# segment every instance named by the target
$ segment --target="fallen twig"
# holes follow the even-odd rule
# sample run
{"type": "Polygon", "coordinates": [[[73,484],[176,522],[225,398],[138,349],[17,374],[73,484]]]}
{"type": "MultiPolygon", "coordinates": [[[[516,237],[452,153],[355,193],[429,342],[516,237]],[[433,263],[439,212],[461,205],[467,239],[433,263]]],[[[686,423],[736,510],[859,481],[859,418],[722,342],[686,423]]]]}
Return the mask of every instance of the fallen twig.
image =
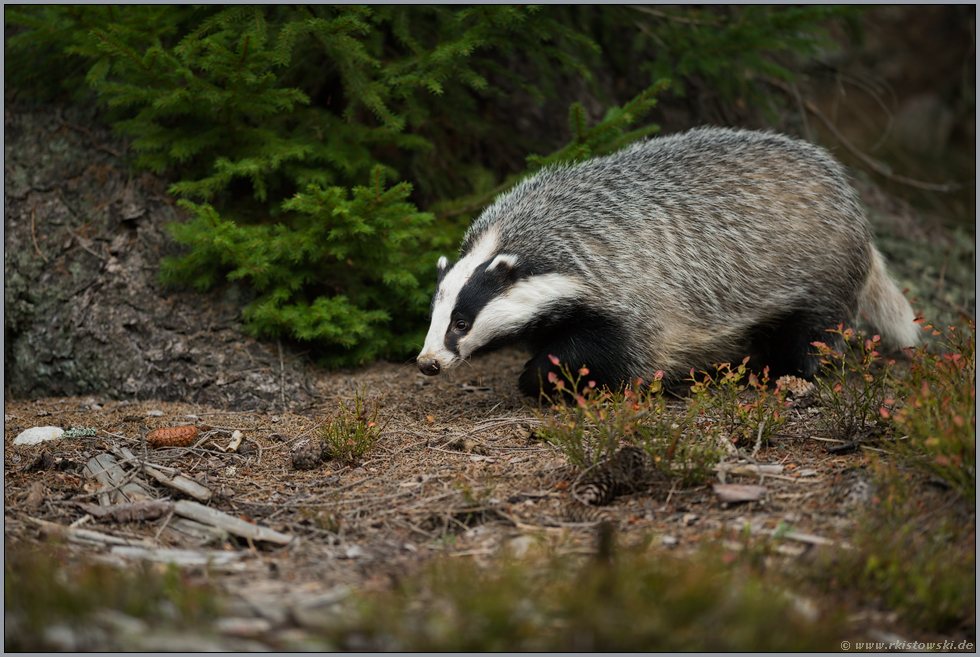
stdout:
{"type": "Polygon", "coordinates": [[[91,530],[69,527],[37,518],[25,516],[24,520],[36,526],[44,533],[66,538],[72,542],[98,545],[103,546],[116,545],[146,547],[153,547],[151,542],[140,539],[129,539],[91,530]]]}
{"type": "Polygon", "coordinates": [[[768,489],[764,486],[743,484],[713,484],[712,487],[714,492],[720,501],[730,503],[756,501],[763,500],[768,489]]]}
{"type": "Polygon", "coordinates": [[[104,506],[82,502],[70,502],[92,516],[100,518],[108,518],[120,523],[145,521],[154,520],[172,512],[174,504],[170,499],[125,503],[104,506]]]}
{"type": "Polygon", "coordinates": [[[108,454],[101,454],[90,459],[84,467],[83,471],[87,476],[96,480],[101,486],[95,493],[76,496],[76,500],[98,494],[101,506],[107,506],[111,503],[119,501],[126,502],[135,502],[151,500],[153,496],[140,484],[131,480],[135,477],[135,472],[129,473],[124,472],[114,457],[108,454]]]}
{"type": "Polygon", "coordinates": [[[293,537],[260,525],[254,524],[227,514],[191,501],[182,500],[175,503],[174,512],[178,515],[221,529],[242,537],[284,545],[290,543],[293,537]]]}
{"type": "Polygon", "coordinates": [[[212,497],[212,491],[192,479],[184,476],[176,469],[150,463],[140,460],[126,447],[113,447],[113,452],[125,459],[125,462],[131,462],[138,466],[148,475],[163,485],[172,488],[188,495],[202,502],[207,502],[212,497]]]}

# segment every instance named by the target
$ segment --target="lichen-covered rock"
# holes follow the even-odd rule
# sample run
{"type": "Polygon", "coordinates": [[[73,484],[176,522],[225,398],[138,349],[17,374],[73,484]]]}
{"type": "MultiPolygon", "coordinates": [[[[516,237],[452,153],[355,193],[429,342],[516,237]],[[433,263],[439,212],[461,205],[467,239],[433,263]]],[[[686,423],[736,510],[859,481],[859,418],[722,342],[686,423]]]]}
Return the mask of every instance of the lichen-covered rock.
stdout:
{"type": "Polygon", "coordinates": [[[24,445],[30,446],[39,444],[42,442],[61,439],[65,433],[62,428],[53,426],[46,426],[42,427],[34,427],[23,431],[14,439],[12,444],[17,446],[24,445]]]}

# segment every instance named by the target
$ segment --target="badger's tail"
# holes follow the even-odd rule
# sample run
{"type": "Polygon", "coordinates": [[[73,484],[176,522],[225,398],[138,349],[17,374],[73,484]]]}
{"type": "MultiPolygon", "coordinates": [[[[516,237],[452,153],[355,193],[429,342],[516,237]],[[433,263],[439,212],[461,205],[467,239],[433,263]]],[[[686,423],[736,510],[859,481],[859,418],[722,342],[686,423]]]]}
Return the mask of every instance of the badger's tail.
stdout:
{"type": "Polygon", "coordinates": [[[872,265],[867,279],[859,297],[859,306],[871,324],[891,346],[898,348],[914,346],[918,346],[920,329],[914,321],[915,315],[909,303],[888,275],[884,261],[877,249],[872,246],[872,265]]]}

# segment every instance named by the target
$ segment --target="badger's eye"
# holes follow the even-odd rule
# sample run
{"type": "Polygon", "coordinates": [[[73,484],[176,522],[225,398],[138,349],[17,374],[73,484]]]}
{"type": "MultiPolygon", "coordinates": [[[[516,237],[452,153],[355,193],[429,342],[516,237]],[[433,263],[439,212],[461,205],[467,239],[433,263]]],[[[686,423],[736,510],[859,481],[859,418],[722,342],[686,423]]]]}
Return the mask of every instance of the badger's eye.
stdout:
{"type": "Polygon", "coordinates": [[[464,333],[468,331],[470,327],[470,323],[465,320],[459,319],[454,322],[452,326],[452,330],[456,333],[464,333]]]}

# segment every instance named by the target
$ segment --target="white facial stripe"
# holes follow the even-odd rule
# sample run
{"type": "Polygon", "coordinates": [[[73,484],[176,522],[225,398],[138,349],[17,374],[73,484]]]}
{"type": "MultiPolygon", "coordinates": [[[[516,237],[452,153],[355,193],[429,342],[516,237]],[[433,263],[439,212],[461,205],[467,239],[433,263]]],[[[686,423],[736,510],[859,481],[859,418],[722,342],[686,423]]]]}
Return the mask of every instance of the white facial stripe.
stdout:
{"type": "Polygon", "coordinates": [[[496,339],[518,331],[536,317],[542,315],[561,302],[584,297],[587,289],[580,279],[556,273],[540,275],[532,276],[515,284],[504,294],[490,301],[479,313],[470,332],[457,343],[460,359],[466,359],[475,351],[496,339]]]}
{"type": "Polygon", "coordinates": [[[448,329],[452,311],[460,292],[479,264],[488,260],[496,249],[498,238],[496,231],[488,230],[467,254],[457,262],[442,280],[437,291],[430,326],[422,351],[422,355],[435,358],[444,370],[454,368],[459,362],[459,358],[445,347],[445,337],[448,329]]]}

